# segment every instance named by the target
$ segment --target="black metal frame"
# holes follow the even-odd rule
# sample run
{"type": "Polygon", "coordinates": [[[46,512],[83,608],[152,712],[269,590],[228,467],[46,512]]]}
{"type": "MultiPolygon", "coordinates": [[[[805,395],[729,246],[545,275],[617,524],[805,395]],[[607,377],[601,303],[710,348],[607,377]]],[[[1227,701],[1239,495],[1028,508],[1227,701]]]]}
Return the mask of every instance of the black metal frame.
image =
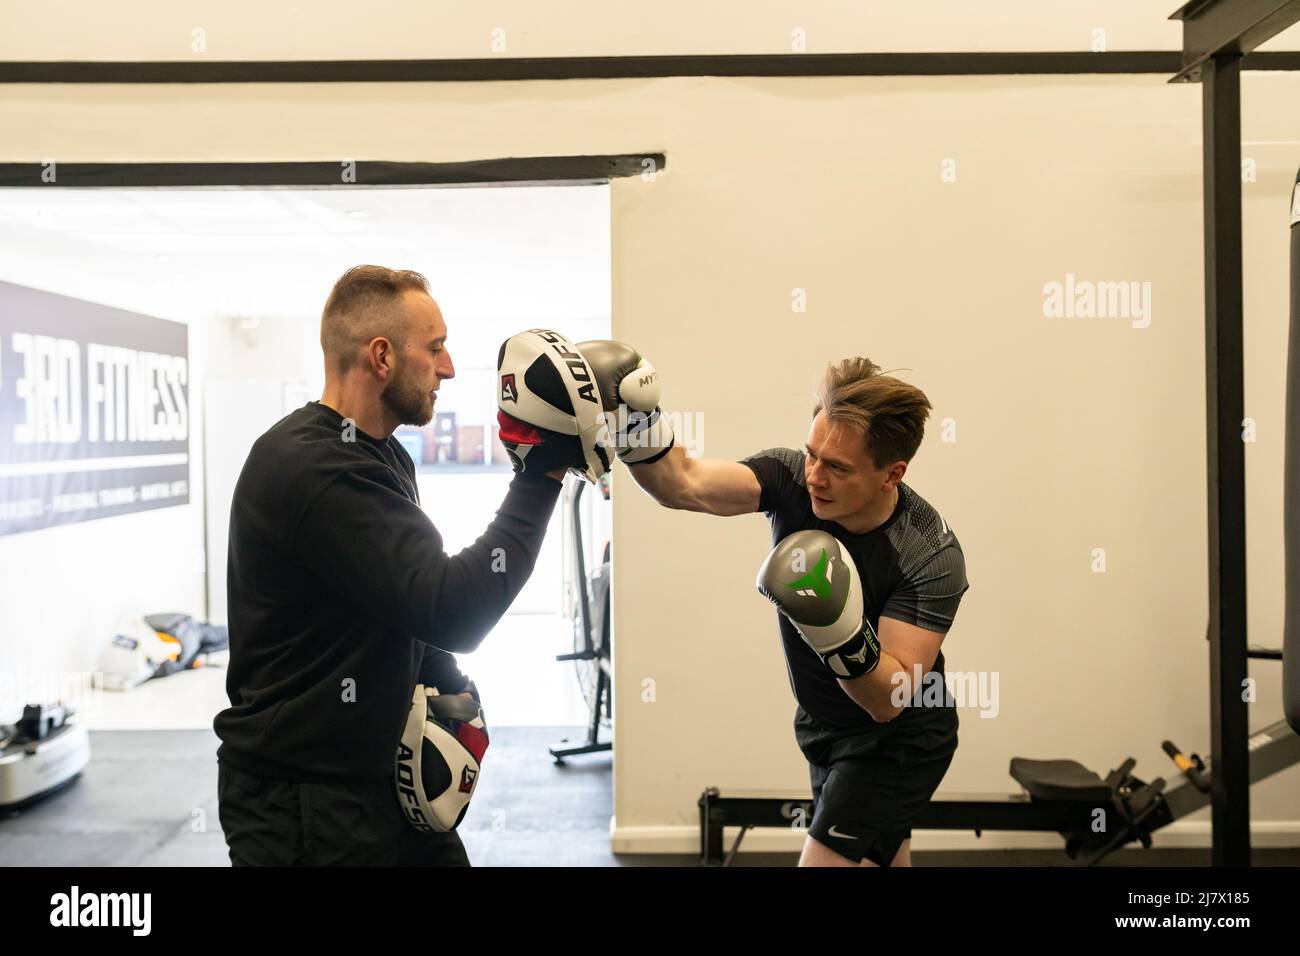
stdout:
{"type": "Polygon", "coordinates": [[[1212,859],[1214,866],[1248,866],[1250,862],[1250,810],[1247,706],[1241,690],[1248,673],[1244,447],[1239,434],[1244,413],[1240,79],[1245,54],[1300,19],[1300,0],[1191,0],[1171,16],[1184,25],[1182,66],[1173,81],[1201,81],[1202,87],[1208,505],[1211,746],[1220,764],[1213,778],[1212,823],[1212,859]]]}
{"type": "MultiPolygon", "coordinates": [[[[1163,746],[1181,773],[1168,787],[1163,777],[1146,781],[1132,774],[1136,761],[1130,756],[1103,779],[1092,774],[1093,784],[1083,780],[1090,775],[1084,767],[1064,775],[1062,784],[1043,785],[1044,773],[1024,774],[1017,764],[1053,764],[1073,761],[1011,761],[1011,772],[1026,790],[1015,794],[941,794],[931,800],[911,825],[913,829],[972,830],[978,838],[983,831],[1056,832],[1065,838],[1067,855],[1096,864],[1114,851],[1136,841],[1149,848],[1153,832],[1218,800],[1222,764],[1213,757],[1187,756],[1167,740],[1163,746]],[[1107,826],[1101,833],[1095,831],[1097,809],[1107,810],[1107,826]]],[[[754,826],[789,828],[801,823],[805,828],[812,819],[812,801],[800,795],[725,793],[710,787],[699,798],[701,862],[709,866],[731,862],[745,833],[754,826]],[[741,827],[731,852],[723,852],[725,827],[741,827]]],[[[1251,736],[1247,766],[1248,784],[1260,781],[1300,763],[1300,737],[1282,719],[1251,736]]]]}
{"type": "Polygon", "coordinates": [[[1191,0],[1169,17],[1182,21],[1184,26],[1182,64],[1175,80],[1197,80],[1204,66],[1217,57],[1246,55],[1300,19],[1300,6],[1293,0],[1191,0]]]}

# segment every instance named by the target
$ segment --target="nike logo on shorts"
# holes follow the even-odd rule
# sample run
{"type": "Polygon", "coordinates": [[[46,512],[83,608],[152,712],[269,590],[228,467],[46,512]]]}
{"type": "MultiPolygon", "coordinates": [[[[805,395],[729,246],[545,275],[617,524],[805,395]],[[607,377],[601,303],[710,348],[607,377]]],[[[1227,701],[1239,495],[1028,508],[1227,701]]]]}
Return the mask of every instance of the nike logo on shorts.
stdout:
{"type": "Polygon", "coordinates": [[[856,839],[855,836],[841,832],[837,832],[836,826],[832,825],[828,831],[828,835],[844,839],[856,839]]]}

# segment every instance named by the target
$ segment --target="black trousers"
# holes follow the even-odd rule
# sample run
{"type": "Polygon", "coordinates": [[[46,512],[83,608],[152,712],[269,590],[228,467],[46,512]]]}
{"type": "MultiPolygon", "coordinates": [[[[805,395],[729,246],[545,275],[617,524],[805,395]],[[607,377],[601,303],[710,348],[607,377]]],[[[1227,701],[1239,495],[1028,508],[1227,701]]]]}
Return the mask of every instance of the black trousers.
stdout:
{"type": "Polygon", "coordinates": [[[339,782],[297,782],[268,779],[244,773],[219,760],[218,779],[219,816],[233,866],[470,866],[458,833],[425,833],[414,830],[403,817],[391,779],[339,782]]]}

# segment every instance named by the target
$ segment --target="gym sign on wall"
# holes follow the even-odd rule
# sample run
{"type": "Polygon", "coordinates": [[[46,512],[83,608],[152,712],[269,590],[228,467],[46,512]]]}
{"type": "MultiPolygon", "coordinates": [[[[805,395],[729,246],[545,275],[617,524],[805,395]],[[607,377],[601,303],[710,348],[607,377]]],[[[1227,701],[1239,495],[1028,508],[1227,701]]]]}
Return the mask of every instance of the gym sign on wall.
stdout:
{"type": "Polygon", "coordinates": [[[8,283],[0,283],[0,535],[189,503],[188,329],[187,325],[8,283]]]}

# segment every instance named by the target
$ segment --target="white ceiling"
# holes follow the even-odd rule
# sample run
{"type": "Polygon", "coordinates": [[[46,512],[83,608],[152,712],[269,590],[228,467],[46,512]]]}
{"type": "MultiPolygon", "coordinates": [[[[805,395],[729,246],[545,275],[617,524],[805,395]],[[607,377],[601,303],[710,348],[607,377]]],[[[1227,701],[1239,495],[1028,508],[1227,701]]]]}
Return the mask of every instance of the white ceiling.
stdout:
{"type": "Polygon", "coordinates": [[[501,328],[557,327],[575,340],[608,332],[610,306],[608,185],[447,188],[215,189],[0,189],[0,278],[137,311],[196,322],[233,315],[295,317],[314,324],[333,281],[351,265],[367,262],[424,272],[447,320],[450,342],[495,355],[501,328]]]}

